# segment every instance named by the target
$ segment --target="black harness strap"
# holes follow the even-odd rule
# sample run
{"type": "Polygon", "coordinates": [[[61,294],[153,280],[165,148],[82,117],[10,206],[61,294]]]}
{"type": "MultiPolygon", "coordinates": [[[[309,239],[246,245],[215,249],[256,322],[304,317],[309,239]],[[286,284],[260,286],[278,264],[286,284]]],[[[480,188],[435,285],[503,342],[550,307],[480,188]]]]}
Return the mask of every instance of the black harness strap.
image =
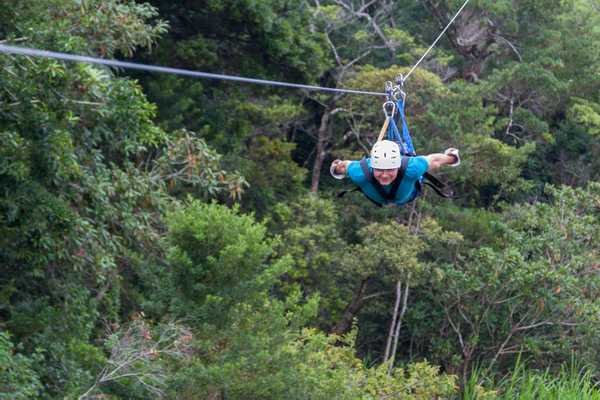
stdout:
{"type": "Polygon", "coordinates": [[[426,172],[424,175],[425,180],[422,182],[426,185],[430,187],[441,197],[450,199],[454,197],[451,190],[449,194],[444,191],[448,189],[447,185],[442,182],[430,173],[426,172]]]}
{"type": "Polygon", "coordinates": [[[395,199],[398,190],[405,173],[408,163],[408,157],[402,157],[401,161],[401,165],[398,171],[397,177],[395,179],[392,183],[391,189],[388,194],[383,187],[378,181],[374,179],[373,175],[369,169],[366,159],[365,157],[360,161],[360,165],[364,175],[366,176],[369,182],[386,201],[391,201],[395,199]]]}

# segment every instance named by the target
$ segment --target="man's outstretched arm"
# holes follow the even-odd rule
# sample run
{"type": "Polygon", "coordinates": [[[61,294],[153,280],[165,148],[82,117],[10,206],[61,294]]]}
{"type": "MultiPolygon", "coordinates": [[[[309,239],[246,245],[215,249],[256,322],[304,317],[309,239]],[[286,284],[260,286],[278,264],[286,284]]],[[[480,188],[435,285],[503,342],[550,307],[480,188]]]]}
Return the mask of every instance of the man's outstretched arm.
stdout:
{"type": "Polygon", "coordinates": [[[460,160],[459,151],[453,148],[449,148],[443,153],[436,153],[425,156],[427,160],[429,165],[428,172],[432,172],[437,170],[441,167],[445,165],[453,166],[457,166],[460,164],[460,160]]]}

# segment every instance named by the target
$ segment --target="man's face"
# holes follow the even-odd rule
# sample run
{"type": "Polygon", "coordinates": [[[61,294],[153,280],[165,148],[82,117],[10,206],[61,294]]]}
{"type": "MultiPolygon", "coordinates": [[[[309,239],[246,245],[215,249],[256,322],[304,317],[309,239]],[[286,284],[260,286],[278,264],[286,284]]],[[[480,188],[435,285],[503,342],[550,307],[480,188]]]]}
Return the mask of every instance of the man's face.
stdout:
{"type": "Polygon", "coordinates": [[[381,169],[373,169],[374,177],[381,185],[386,185],[390,184],[394,181],[397,176],[398,172],[398,171],[397,167],[396,169],[389,169],[385,170],[381,169]]]}

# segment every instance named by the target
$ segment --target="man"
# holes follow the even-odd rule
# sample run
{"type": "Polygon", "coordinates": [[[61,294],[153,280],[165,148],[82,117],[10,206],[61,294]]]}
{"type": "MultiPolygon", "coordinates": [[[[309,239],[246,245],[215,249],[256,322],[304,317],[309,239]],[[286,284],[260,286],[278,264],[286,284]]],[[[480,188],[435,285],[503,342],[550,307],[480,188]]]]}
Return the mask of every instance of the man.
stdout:
{"type": "Polygon", "coordinates": [[[348,161],[336,160],[332,162],[330,170],[333,177],[337,179],[350,178],[370,200],[380,205],[402,205],[411,201],[418,195],[416,184],[426,172],[432,172],[437,170],[442,166],[447,165],[455,167],[460,164],[459,150],[450,147],[442,154],[438,153],[416,157],[402,156],[398,144],[388,140],[383,140],[374,144],[370,157],[361,161],[348,161]]]}

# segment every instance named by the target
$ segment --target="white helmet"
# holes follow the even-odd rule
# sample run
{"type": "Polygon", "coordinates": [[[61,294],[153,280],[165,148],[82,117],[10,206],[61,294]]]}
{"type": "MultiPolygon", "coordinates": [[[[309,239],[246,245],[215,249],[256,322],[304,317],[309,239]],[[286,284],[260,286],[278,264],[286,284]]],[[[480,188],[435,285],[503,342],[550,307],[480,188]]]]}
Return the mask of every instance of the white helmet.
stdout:
{"type": "Polygon", "coordinates": [[[371,167],[375,169],[396,169],[401,167],[401,157],[399,145],[393,141],[383,140],[376,143],[373,147],[371,153],[371,167]]]}

